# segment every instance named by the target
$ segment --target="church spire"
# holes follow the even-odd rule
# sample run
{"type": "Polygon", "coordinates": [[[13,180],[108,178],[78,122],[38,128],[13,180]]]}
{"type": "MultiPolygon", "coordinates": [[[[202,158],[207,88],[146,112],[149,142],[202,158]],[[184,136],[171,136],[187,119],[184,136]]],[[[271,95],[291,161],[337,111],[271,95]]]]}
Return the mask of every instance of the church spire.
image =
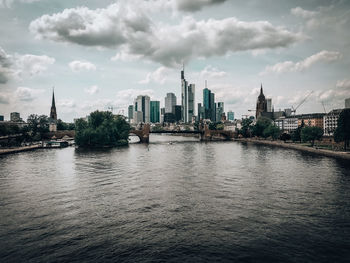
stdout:
{"type": "Polygon", "coordinates": [[[260,95],[263,95],[263,91],[262,82],[261,84],[260,95]]]}
{"type": "Polygon", "coordinates": [[[54,120],[57,120],[57,114],[55,104],[54,87],[53,89],[52,98],[52,102],[50,114],[50,118],[54,120]]]}

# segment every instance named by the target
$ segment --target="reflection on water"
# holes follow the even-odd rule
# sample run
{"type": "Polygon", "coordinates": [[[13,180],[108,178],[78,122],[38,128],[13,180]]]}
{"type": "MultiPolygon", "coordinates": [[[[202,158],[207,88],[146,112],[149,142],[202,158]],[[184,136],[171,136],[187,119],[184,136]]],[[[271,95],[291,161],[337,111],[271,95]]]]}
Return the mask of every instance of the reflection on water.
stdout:
{"type": "Polygon", "coordinates": [[[68,261],[104,262],[109,261],[141,262],[148,261],[207,261],[274,261],[291,262],[310,261],[337,262],[349,260],[350,234],[350,168],[348,164],[329,158],[305,154],[291,150],[241,144],[233,142],[202,143],[196,138],[187,137],[151,135],[150,145],[136,144],[116,149],[84,150],[70,148],[51,150],[40,150],[1,157],[0,184],[0,258],[2,262],[31,261],[35,262],[68,261]]]}

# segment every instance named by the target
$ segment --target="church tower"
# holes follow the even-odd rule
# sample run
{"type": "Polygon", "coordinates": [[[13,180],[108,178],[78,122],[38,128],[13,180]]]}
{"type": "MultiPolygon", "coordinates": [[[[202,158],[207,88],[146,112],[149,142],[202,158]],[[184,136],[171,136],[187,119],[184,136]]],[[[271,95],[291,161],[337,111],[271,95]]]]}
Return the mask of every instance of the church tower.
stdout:
{"type": "Polygon", "coordinates": [[[56,121],[57,121],[57,114],[55,104],[54,90],[53,92],[52,97],[52,102],[50,114],[50,118],[56,121]]]}
{"type": "Polygon", "coordinates": [[[267,112],[267,102],[263,93],[263,90],[262,85],[261,83],[260,95],[258,97],[256,108],[256,119],[257,119],[261,116],[263,112],[267,112]]]}

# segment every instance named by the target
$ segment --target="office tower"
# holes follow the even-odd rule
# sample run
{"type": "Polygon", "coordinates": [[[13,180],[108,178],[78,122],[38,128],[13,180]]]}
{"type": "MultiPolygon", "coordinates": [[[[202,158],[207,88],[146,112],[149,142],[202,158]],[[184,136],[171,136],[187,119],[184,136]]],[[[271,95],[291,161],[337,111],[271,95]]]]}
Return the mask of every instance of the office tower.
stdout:
{"type": "Polygon", "coordinates": [[[21,113],[15,112],[11,112],[10,115],[10,121],[13,122],[17,122],[21,121],[20,114],[21,113]]]}
{"type": "Polygon", "coordinates": [[[149,96],[145,96],[139,95],[134,101],[134,115],[133,120],[136,124],[141,122],[145,123],[149,123],[150,121],[150,98],[149,96]]]}
{"type": "Polygon", "coordinates": [[[266,100],[267,108],[267,112],[272,112],[272,99],[271,98],[267,98],[266,100]]]}
{"type": "Polygon", "coordinates": [[[133,114],[134,110],[133,109],[133,105],[129,105],[128,108],[128,118],[130,123],[131,121],[132,119],[133,121],[133,114]]]}
{"type": "Polygon", "coordinates": [[[158,101],[150,101],[150,122],[153,123],[159,123],[160,121],[160,102],[158,101]]]}
{"type": "Polygon", "coordinates": [[[167,94],[165,98],[165,113],[171,113],[175,114],[175,108],[177,99],[174,93],[167,93],[167,94]]]}
{"type": "Polygon", "coordinates": [[[231,110],[227,113],[227,117],[228,121],[234,121],[234,112],[232,112],[231,110]]]}
{"type": "MultiPolygon", "coordinates": [[[[204,115],[203,119],[209,119],[213,122],[215,122],[216,118],[216,113],[215,98],[215,94],[210,91],[206,86],[203,90],[203,101],[204,115]]],[[[206,84],[207,86],[207,81],[206,84]]]]}
{"type": "Polygon", "coordinates": [[[197,121],[199,121],[205,119],[205,107],[201,105],[203,104],[199,103],[198,102],[197,113],[197,121]]]}
{"type": "Polygon", "coordinates": [[[182,93],[181,97],[182,115],[182,121],[186,123],[191,122],[192,120],[192,116],[194,115],[194,111],[195,91],[195,85],[193,84],[188,85],[188,83],[185,78],[184,75],[184,67],[181,73],[181,81],[182,93]]]}
{"type": "Polygon", "coordinates": [[[4,121],[4,116],[2,115],[0,115],[0,121],[4,121]]]}
{"type": "Polygon", "coordinates": [[[216,121],[218,122],[222,120],[222,115],[224,112],[224,102],[219,102],[217,103],[216,112],[216,121]]]}
{"type": "Polygon", "coordinates": [[[181,121],[181,109],[182,109],[181,105],[176,105],[175,108],[175,120],[176,122],[181,121]]]}

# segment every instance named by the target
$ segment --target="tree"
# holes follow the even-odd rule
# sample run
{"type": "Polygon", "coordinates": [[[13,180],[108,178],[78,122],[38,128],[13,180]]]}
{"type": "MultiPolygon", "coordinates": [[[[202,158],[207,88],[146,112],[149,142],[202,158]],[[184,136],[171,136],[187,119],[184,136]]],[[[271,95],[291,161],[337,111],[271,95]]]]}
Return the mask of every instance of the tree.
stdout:
{"type": "Polygon", "coordinates": [[[340,114],[337,123],[337,127],[334,133],[334,138],[336,142],[339,142],[344,141],[344,150],[346,151],[348,143],[349,145],[350,135],[350,109],[344,109],[340,114]]]}
{"type": "Polygon", "coordinates": [[[294,142],[299,141],[300,143],[302,139],[301,138],[301,131],[304,127],[305,126],[303,118],[301,124],[301,125],[292,133],[291,138],[293,141],[294,142]]]}
{"type": "Polygon", "coordinates": [[[306,142],[307,141],[311,142],[311,146],[314,146],[314,142],[315,140],[319,140],[322,138],[323,134],[323,129],[319,127],[315,127],[305,126],[301,131],[301,135],[302,141],[306,142]]]}
{"type": "Polygon", "coordinates": [[[89,122],[82,119],[78,119],[75,124],[75,129],[76,133],[75,137],[75,141],[78,146],[87,147],[108,147],[128,144],[128,141],[130,126],[126,121],[124,117],[119,115],[115,116],[109,111],[96,111],[90,114],[89,122]]]}
{"type": "Polygon", "coordinates": [[[45,115],[41,115],[39,116],[35,114],[31,114],[30,116],[29,114],[27,121],[30,135],[34,140],[38,140],[42,139],[44,133],[50,132],[49,131],[49,120],[47,116],[45,115]]]}
{"type": "Polygon", "coordinates": [[[287,133],[282,133],[280,137],[280,140],[283,140],[285,143],[286,141],[291,139],[291,135],[287,133]]]}
{"type": "Polygon", "coordinates": [[[246,138],[251,136],[251,132],[250,129],[252,121],[252,119],[248,118],[242,120],[242,127],[239,132],[242,136],[246,138]]]}
{"type": "Polygon", "coordinates": [[[272,137],[273,141],[274,140],[278,138],[280,134],[280,130],[276,125],[272,124],[271,124],[266,128],[265,128],[263,132],[263,136],[266,138],[268,137],[272,137]]]}
{"type": "Polygon", "coordinates": [[[255,125],[253,126],[252,131],[253,135],[256,136],[260,137],[264,136],[263,134],[265,129],[269,127],[271,125],[272,121],[269,119],[265,117],[259,117],[255,125]]]}

